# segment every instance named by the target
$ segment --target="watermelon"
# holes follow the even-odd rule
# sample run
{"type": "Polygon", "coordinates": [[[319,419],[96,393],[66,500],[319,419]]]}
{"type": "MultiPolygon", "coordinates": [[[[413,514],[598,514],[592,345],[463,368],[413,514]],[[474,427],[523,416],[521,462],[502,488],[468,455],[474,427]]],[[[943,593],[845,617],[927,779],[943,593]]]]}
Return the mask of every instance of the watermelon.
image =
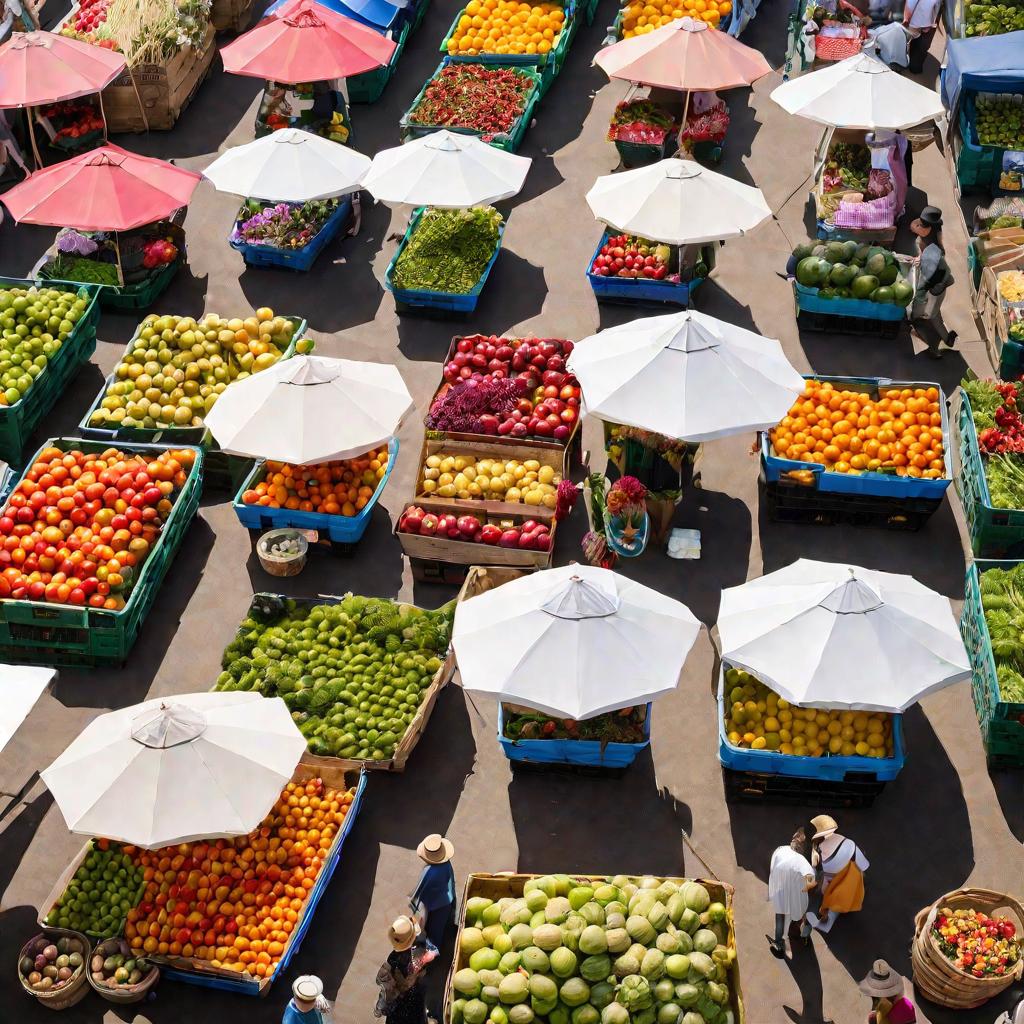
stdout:
{"type": "Polygon", "coordinates": [[[886,304],[892,304],[894,301],[894,293],[892,288],[887,286],[882,286],[874,290],[870,297],[871,301],[886,304]]]}
{"type": "Polygon", "coordinates": [[[897,267],[893,264],[889,264],[882,269],[877,275],[881,285],[892,285],[896,280],[899,275],[897,267]]]}
{"type": "Polygon", "coordinates": [[[817,257],[813,256],[802,259],[796,268],[796,278],[799,283],[807,287],[818,287],[831,269],[827,263],[817,257]]]}
{"type": "Polygon", "coordinates": [[[914,289],[907,281],[900,279],[893,284],[894,302],[897,304],[905,307],[909,305],[913,299],[914,295],[914,289]]]}
{"type": "Polygon", "coordinates": [[[832,270],[829,276],[829,283],[834,286],[840,287],[844,287],[848,285],[855,275],[854,269],[841,262],[833,265],[832,270]]]}
{"type": "Polygon", "coordinates": [[[854,298],[861,299],[867,299],[879,286],[879,282],[876,276],[865,274],[854,279],[849,287],[854,298]]]}

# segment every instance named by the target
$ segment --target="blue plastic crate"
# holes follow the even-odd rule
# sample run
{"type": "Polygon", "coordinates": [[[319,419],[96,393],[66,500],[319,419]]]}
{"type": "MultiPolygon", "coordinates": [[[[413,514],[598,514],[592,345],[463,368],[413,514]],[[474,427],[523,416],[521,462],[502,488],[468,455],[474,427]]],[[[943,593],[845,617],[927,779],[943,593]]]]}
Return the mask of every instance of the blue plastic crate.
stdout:
{"type": "Polygon", "coordinates": [[[868,781],[869,776],[880,782],[893,780],[903,768],[906,756],[902,730],[902,715],[893,715],[893,735],[894,757],[888,758],[832,755],[816,757],[782,753],[765,749],[757,750],[737,747],[730,743],[725,732],[724,699],[724,665],[720,670],[717,696],[718,714],[719,760],[724,767],[734,770],[769,775],[778,775],[834,782],[851,781],[850,775],[858,781],[868,781]]]}
{"type": "Polygon", "coordinates": [[[419,207],[416,211],[395,254],[387,266],[385,273],[385,287],[394,294],[396,302],[414,308],[433,309],[461,313],[468,313],[474,311],[478,303],[480,294],[499,255],[506,224],[504,220],[499,226],[497,243],[493,254],[476,285],[470,292],[463,294],[450,294],[428,291],[404,290],[396,288],[393,282],[393,273],[399,259],[419,223],[425,208],[419,207]]]}
{"type": "Polygon", "coordinates": [[[308,896],[297,927],[290,937],[286,950],[272,975],[262,981],[245,974],[230,976],[226,973],[209,973],[199,970],[190,970],[169,964],[159,963],[163,977],[198,986],[254,996],[262,995],[276,979],[285,973],[307,932],[317,906],[338,865],[343,847],[354,825],[361,807],[367,779],[366,771],[362,768],[356,788],[356,792],[329,857],[322,866],[315,883],[308,896]]]}
{"type": "MultiPolygon", "coordinates": [[[[240,252],[247,265],[263,267],[280,267],[296,271],[308,271],[324,248],[350,223],[352,215],[352,201],[350,195],[341,198],[335,212],[331,215],[317,234],[307,245],[299,249],[283,249],[265,245],[254,244],[229,240],[230,246],[240,252]]],[[[236,230],[245,218],[240,216],[235,223],[236,230]]]]}
{"type": "Polygon", "coordinates": [[[242,502],[242,494],[256,484],[263,473],[264,461],[258,462],[240,487],[233,501],[233,508],[240,523],[249,530],[265,530],[288,527],[306,530],[315,530],[328,536],[332,542],[353,543],[360,540],[368,525],[374,507],[381,496],[396,463],[399,444],[398,438],[392,438],[388,445],[389,457],[385,472],[368,503],[353,517],[297,510],[275,509],[257,505],[249,505],[242,502]]]}
{"type": "Polygon", "coordinates": [[[504,736],[504,708],[499,704],[497,735],[505,755],[510,761],[537,764],[589,766],[603,768],[623,768],[632,764],[641,751],[650,746],[650,736],[652,705],[648,704],[644,727],[645,741],[641,743],[607,743],[602,750],[601,742],[594,740],[512,740],[504,736]]]}
{"type": "Polygon", "coordinates": [[[938,391],[945,459],[945,477],[938,479],[922,479],[877,472],[845,473],[827,472],[822,464],[782,458],[772,453],[768,431],[761,431],[761,463],[766,482],[774,483],[791,471],[810,471],[814,476],[813,488],[823,492],[859,494],[898,499],[922,498],[940,501],[952,480],[952,466],[949,423],[946,397],[938,383],[897,381],[886,378],[836,377],[825,375],[805,375],[805,379],[832,383],[842,388],[862,389],[876,391],[881,388],[908,388],[935,387],[938,391]]]}
{"type": "Polygon", "coordinates": [[[839,298],[823,299],[818,296],[819,289],[802,285],[794,279],[793,286],[798,310],[840,316],[855,317],[883,321],[896,321],[904,319],[907,314],[907,308],[893,304],[872,302],[868,300],[839,298]]]}
{"type": "Polygon", "coordinates": [[[688,282],[682,281],[677,283],[644,279],[623,279],[616,277],[608,277],[592,273],[590,269],[598,255],[612,233],[606,230],[597,245],[587,265],[586,276],[597,299],[612,299],[619,301],[652,302],[664,302],[684,307],[688,306],[691,296],[706,278],[696,277],[688,282]]]}

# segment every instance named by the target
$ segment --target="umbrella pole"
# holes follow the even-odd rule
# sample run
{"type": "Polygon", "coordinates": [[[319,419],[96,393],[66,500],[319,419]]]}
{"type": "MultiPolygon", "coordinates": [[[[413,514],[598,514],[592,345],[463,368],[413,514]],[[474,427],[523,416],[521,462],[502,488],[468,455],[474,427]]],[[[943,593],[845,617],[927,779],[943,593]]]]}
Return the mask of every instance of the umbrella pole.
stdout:
{"type": "Polygon", "coordinates": [[[103,103],[102,90],[96,94],[97,96],[101,118],[103,122],[103,133],[104,143],[108,142],[108,128],[103,103]]]}
{"type": "Polygon", "coordinates": [[[27,107],[26,110],[29,128],[30,141],[37,168],[41,170],[43,166],[37,143],[34,125],[33,111],[34,107],[27,107]]]}
{"type": "Polygon", "coordinates": [[[686,90],[683,111],[678,139],[678,147],[681,154],[689,155],[689,151],[684,149],[684,141],[683,136],[686,129],[686,124],[690,101],[690,90],[686,90]]]}
{"type": "Polygon", "coordinates": [[[132,67],[127,68],[132,87],[135,94],[146,132],[148,133],[150,127],[143,102],[136,82],[132,67]]]}

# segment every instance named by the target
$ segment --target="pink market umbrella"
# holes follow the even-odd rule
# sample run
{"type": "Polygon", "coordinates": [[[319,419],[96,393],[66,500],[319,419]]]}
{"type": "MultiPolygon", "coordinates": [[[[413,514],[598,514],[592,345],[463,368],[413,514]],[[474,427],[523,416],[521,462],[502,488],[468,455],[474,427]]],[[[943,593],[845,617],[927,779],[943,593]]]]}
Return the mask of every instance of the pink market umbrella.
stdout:
{"type": "Polygon", "coordinates": [[[355,21],[328,9],[312,0],[300,0],[283,15],[265,18],[252,29],[220,51],[225,70],[232,73],[290,84],[322,81],[353,76],[386,65],[397,47],[394,41],[355,21]]]}
{"type": "Polygon", "coordinates": [[[652,32],[625,39],[599,50],[593,61],[611,77],[649,86],[681,91],[710,91],[748,86],[773,70],[760,52],[739,42],[726,33],[712,29],[703,21],[684,16],[652,32]]]}
{"type": "Polygon", "coordinates": [[[125,70],[126,64],[123,54],[51,32],[36,31],[15,34],[0,47],[0,108],[18,108],[42,105],[71,99],[99,92],[125,70]]]}
{"type": "Polygon", "coordinates": [[[125,231],[161,220],[188,203],[201,175],[175,166],[162,160],[137,155],[114,145],[108,145],[34,173],[0,197],[16,221],[48,226],[70,226],[83,231],[125,231]]]}

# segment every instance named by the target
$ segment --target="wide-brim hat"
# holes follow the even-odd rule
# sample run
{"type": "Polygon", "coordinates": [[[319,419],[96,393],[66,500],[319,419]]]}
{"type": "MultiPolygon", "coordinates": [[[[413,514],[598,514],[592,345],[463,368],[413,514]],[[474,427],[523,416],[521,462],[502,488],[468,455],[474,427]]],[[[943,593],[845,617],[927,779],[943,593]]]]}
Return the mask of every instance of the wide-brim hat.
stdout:
{"type": "Polygon", "coordinates": [[[428,864],[441,864],[451,860],[454,854],[454,845],[446,838],[436,833],[427,836],[417,847],[417,855],[428,864]]]}
{"type": "Polygon", "coordinates": [[[403,916],[396,919],[389,928],[388,937],[394,949],[399,952],[409,949],[415,942],[420,930],[418,924],[411,917],[403,916]]]}
{"type": "Polygon", "coordinates": [[[318,977],[310,975],[297,977],[292,986],[292,993],[294,997],[306,1002],[315,1002],[323,993],[323,983],[318,977]]]}
{"type": "Polygon", "coordinates": [[[905,981],[904,977],[892,969],[885,960],[879,959],[874,962],[871,970],[859,983],[858,988],[864,994],[874,998],[888,998],[901,996],[905,989],[905,981]]]}
{"type": "Polygon", "coordinates": [[[815,831],[812,837],[812,841],[824,838],[834,833],[838,830],[838,824],[831,816],[823,814],[811,819],[811,824],[815,831]]]}

